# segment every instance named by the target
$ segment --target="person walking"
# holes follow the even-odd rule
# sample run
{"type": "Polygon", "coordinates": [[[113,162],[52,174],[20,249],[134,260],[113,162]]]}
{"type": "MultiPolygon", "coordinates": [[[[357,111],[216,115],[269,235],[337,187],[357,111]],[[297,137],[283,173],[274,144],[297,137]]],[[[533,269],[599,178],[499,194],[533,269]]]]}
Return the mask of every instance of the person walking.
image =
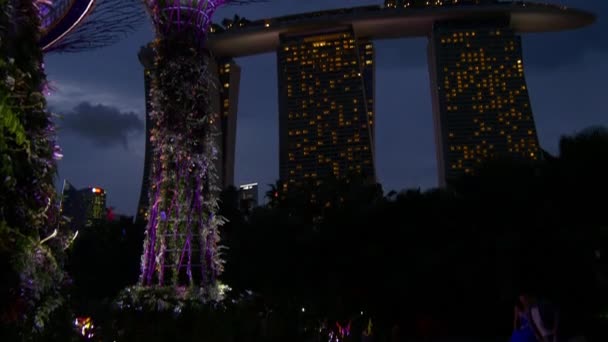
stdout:
{"type": "Polygon", "coordinates": [[[536,297],[531,297],[530,312],[530,316],[535,329],[539,333],[539,342],[557,342],[558,336],[558,323],[559,317],[558,312],[553,305],[545,301],[545,302],[540,303],[536,297]]]}
{"type": "Polygon", "coordinates": [[[514,308],[514,327],[510,342],[538,342],[537,337],[541,337],[535,332],[531,317],[530,310],[530,304],[529,297],[525,295],[521,295],[518,300],[514,308]]]}

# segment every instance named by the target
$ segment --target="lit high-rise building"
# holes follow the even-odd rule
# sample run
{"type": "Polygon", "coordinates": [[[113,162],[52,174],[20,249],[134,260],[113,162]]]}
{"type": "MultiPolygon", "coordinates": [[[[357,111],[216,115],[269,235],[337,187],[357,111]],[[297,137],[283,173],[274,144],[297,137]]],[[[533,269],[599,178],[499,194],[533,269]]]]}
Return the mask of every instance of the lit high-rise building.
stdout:
{"type": "Polygon", "coordinates": [[[252,184],[247,184],[239,186],[239,191],[238,195],[239,201],[239,208],[246,214],[250,214],[254,208],[258,206],[258,183],[250,183],[252,184]]]}
{"type": "Polygon", "coordinates": [[[429,45],[429,58],[439,171],[439,181],[442,186],[460,176],[473,173],[482,162],[490,159],[503,158],[535,161],[539,158],[539,145],[524,73],[521,39],[509,26],[508,18],[488,18],[482,21],[450,22],[435,22],[429,45]]]}
{"type": "Polygon", "coordinates": [[[234,185],[234,174],[236,146],[236,139],[238,104],[241,70],[234,60],[230,59],[220,59],[218,63],[220,86],[221,129],[222,135],[222,160],[221,167],[222,183],[224,188],[234,185]]]}
{"type": "Polygon", "coordinates": [[[148,192],[149,186],[149,180],[152,157],[153,153],[150,140],[150,131],[152,127],[152,123],[149,115],[151,108],[149,93],[151,79],[150,76],[151,71],[154,66],[154,53],[152,48],[149,46],[142,47],[138,55],[140,62],[144,67],[145,104],[146,116],[145,122],[146,126],[144,167],[143,171],[142,184],[136,217],[136,222],[144,222],[146,219],[147,211],[149,203],[149,196],[148,192]]]}
{"type": "Polygon", "coordinates": [[[345,28],[281,34],[278,52],[279,106],[280,178],[285,187],[318,181],[326,177],[346,177],[352,174],[362,175],[375,181],[374,156],[374,50],[371,40],[356,38],[351,27],[345,28]]]}
{"type": "Polygon", "coordinates": [[[89,187],[78,190],[73,187],[67,180],[63,190],[62,215],[70,218],[71,220],[69,224],[73,230],[78,230],[90,226],[96,221],[105,219],[106,215],[106,193],[104,189],[97,187],[89,187]]]}

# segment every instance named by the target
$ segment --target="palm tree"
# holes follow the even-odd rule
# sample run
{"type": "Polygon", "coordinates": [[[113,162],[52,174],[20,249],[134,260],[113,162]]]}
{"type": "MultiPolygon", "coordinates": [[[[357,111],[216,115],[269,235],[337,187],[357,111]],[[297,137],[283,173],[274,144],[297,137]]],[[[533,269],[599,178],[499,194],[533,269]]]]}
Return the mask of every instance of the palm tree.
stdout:
{"type": "Polygon", "coordinates": [[[230,29],[234,23],[233,21],[227,18],[224,18],[221,23],[224,28],[226,29],[230,29]]]}
{"type": "Polygon", "coordinates": [[[269,189],[265,194],[265,198],[266,198],[268,202],[268,206],[272,208],[276,208],[278,206],[280,198],[280,192],[282,188],[282,184],[281,181],[276,181],[275,184],[268,184],[269,188],[269,189]]]}

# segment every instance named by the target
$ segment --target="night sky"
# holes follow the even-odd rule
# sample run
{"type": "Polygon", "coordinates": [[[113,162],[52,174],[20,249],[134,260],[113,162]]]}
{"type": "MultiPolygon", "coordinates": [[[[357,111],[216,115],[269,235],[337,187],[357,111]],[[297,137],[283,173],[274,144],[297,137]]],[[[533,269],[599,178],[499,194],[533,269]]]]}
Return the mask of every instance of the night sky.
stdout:
{"type": "MultiPolygon", "coordinates": [[[[112,47],[78,54],[52,54],[46,56],[46,69],[55,93],[48,98],[50,108],[63,117],[59,121],[59,138],[65,157],[59,164],[59,182],[66,179],[77,187],[100,186],[108,191],[108,204],[121,213],[133,215],[137,207],[143,171],[145,134],[143,69],[137,59],[138,49],[153,38],[152,26],[148,22],[134,34],[112,47]]],[[[599,16],[595,26],[568,32],[524,35],[524,61],[533,110],[542,147],[552,153],[557,153],[560,135],[575,133],[590,126],[608,125],[608,116],[605,108],[608,101],[608,25],[604,18],[608,13],[608,0],[546,0],[593,11],[599,16]]],[[[418,187],[425,189],[437,186],[437,176],[429,81],[426,52],[426,38],[376,41],[376,103],[377,119],[376,134],[377,174],[386,191],[418,187]]],[[[278,117],[276,55],[272,53],[237,60],[242,70],[237,133],[236,182],[240,183],[259,182],[261,199],[267,186],[278,178],[278,117]]],[[[270,0],[266,3],[223,8],[216,16],[216,21],[238,14],[251,20],[323,9],[378,4],[384,0],[270,0]]]]}

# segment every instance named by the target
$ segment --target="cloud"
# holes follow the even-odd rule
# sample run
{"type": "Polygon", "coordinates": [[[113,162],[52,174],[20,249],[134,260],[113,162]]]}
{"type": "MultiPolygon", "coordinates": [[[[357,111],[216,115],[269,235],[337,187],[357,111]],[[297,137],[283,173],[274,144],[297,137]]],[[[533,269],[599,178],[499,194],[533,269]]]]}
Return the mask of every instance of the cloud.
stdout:
{"type": "MultiPolygon", "coordinates": [[[[115,87],[116,79],[106,84],[101,81],[86,81],[61,77],[49,77],[51,86],[53,90],[47,98],[48,105],[57,111],[68,112],[73,108],[82,103],[100,103],[117,108],[122,111],[140,111],[144,109],[145,105],[143,80],[136,78],[140,83],[137,82],[129,87],[129,92],[123,90],[115,87]]],[[[125,83],[121,75],[119,83],[125,83]]]]}
{"type": "Polygon", "coordinates": [[[142,119],[135,112],[121,112],[118,108],[104,105],[93,105],[88,102],[82,102],[76,106],[58,122],[59,127],[67,132],[70,132],[88,140],[99,147],[113,147],[117,145],[127,148],[129,137],[143,133],[145,125],[142,119]]]}

